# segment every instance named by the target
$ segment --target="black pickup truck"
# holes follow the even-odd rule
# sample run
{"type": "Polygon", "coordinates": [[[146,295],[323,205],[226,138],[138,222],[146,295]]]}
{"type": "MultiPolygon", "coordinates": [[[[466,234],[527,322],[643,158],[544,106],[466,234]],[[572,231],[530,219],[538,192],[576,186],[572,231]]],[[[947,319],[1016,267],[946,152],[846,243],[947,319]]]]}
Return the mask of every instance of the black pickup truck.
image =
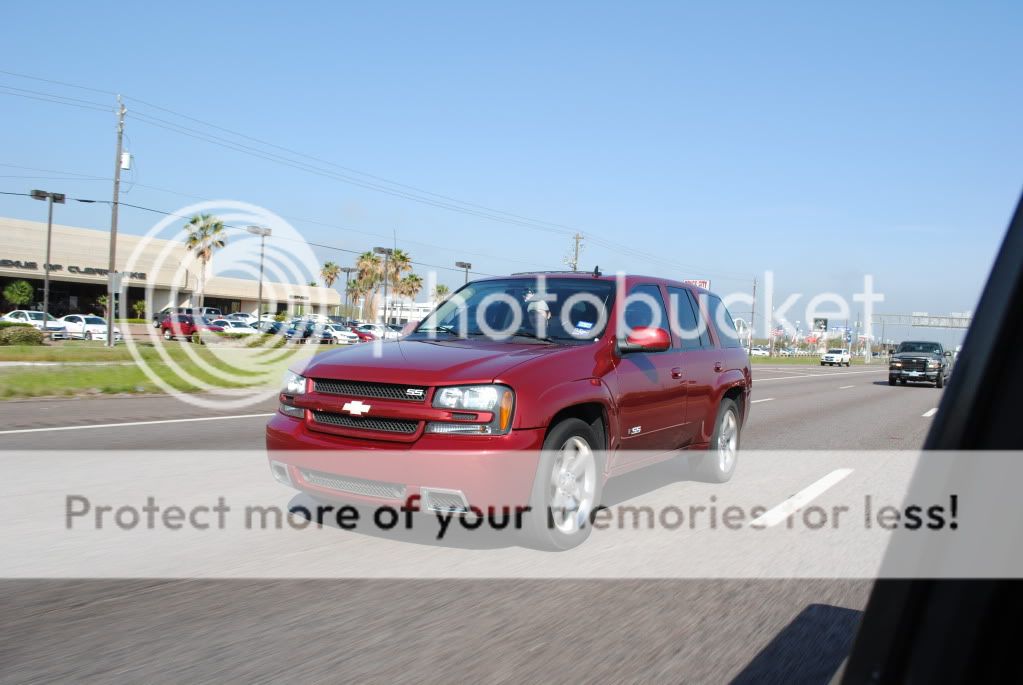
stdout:
{"type": "Polygon", "coordinates": [[[899,344],[889,363],[889,385],[894,385],[898,382],[905,384],[909,382],[921,382],[932,383],[938,388],[942,388],[947,380],[951,371],[952,361],[952,351],[945,351],[940,343],[924,341],[906,341],[899,344]]]}

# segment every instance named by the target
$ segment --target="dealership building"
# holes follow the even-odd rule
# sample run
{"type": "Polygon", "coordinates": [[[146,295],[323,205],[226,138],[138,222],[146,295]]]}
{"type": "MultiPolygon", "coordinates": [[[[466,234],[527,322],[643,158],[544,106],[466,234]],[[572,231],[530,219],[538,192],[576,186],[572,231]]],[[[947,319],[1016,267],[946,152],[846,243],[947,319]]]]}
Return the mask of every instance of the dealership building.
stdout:
{"type": "MultiPolygon", "coordinates": [[[[179,268],[195,260],[182,241],[171,241],[118,233],[116,270],[124,272],[122,284],[128,315],[134,317],[133,303],[145,300],[147,286],[152,288],[151,312],[167,306],[198,306],[198,274],[179,268]],[[128,273],[128,260],[141,247],[128,273]]],[[[97,300],[107,292],[109,232],[54,224],[51,238],[49,310],[56,317],[71,313],[104,313],[97,300]]],[[[33,302],[17,308],[42,309],[47,224],[0,217],[0,293],[12,281],[25,280],[34,287],[33,302]]],[[[341,304],[341,295],[335,288],[265,281],[263,287],[264,311],[273,310],[295,315],[320,311],[335,313],[341,304]]],[[[220,308],[224,313],[237,312],[257,313],[258,303],[258,280],[213,275],[207,278],[204,288],[204,306],[220,308]]],[[[16,307],[3,301],[1,314],[16,307]]]]}

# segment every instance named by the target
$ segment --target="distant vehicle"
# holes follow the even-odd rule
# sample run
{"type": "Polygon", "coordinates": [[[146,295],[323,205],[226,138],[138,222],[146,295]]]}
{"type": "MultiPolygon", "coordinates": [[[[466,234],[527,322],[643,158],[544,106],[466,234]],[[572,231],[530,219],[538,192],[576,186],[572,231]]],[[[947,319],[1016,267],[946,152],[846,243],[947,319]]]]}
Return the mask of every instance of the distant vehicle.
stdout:
{"type": "Polygon", "coordinates": [[[247,335],[260,333],[256,329],[244,321],[225,319],[216,319],[211,321],[211,325],[221,327],[225,333],[247,335]]]}
{"type": "Polygon", "coordinates": [[[952,365],[952,352],[944,350],[940,343],[927,341],[907,341],[899,344],[889,363],[889,385],[894,385],[898,382],[904,385],[908,382],[923,382],[934,383],[935,387],[943,388],[950,374],[952,365]]]}
{"type": "Polygon", "coordinates": [[[361,330],[358,326],[352,326],[348,329],[357,336],[360,342],[371,342],[377,339],[376,335],[368,331],[361,330]]]}
{"type": "Polygon", "coordinates": [[[153,315],[152,322],[154,328],[161,328],[163,320],[170,314],[184,315],[205,317],[209,319],[218,318],[224,318],[221,312],[218,308],[206,307],[197,308],[189,307],[165,307],[153,315]]]}
{"type": "Polygon", "coordinates": [[[237,312],[225,316],[224,318],[230,321],[239,321],[252,325],[258,321],[257,317],[255,315],[246,313],[237,312]]]}
{"type": "Polygon", "coordinates": [[[277,335],[285,333],[289,328],[282,322],[268,320],[270,321],[265,320],[258,323],[254,328],[259,332],[265,334],[277,335]]]}
{"type": "Polygon", "coordinates": [[[312,321],[300,321],[286,331],[285,335],[290,341],[299,342],[333,344],[335,339],[331,331],[326,330],[324,326],[312,321]]]}
{"type": "Polygon", "coordinates": [[[770,357],[770,352],[765,348],[760,346],[756,346],[751,349],[749,356],[754,357],[770,357]]]}
{"type": "MultiPolygon", "coordinates": [[[[69,338],[89,340],[107,340],[108,323],[104,318],[92,315],[72,314],[63,317],[59,320],[65,327],[69,338]]],[[[120,329],[115,326],[114,331],[115,342],[120,342],[123,338],[120,329]]]]}
{"type": "Polygon", "coordinates": [[[795,356],[795,351],[789,348],[785,348],[778,351],[778,356],[783,357],[791,357],[795,356]]]}
{"type": "Polygon", "coordinates": [[[820,365],[839,366],[850,366],[851,362],[851,357],[849,349],[839,348],[831,348],[821,355],[820,360],[820,365]]]}
{"type": "Polygon", "coordinates": [[[361,342],[357,334],[353,332],[347,327],[336,323],[325,325],[324,330],[329,331],[334,338],[335,343],[340,344],[356,344],[361,342]]]}
{"type": "Polygon", "coordinates": [[[186,314],[173,314],[166,317],[161,323],[161,328],[164,339],[169,341],[178,338],[186,338],[196,342],[202,343],[203,333],[219,333],[224,331],[223,327],[213,325],[206,319],[186,314]]]}
{"type": "MultiPolygon", "coordinates": [[[[26,310],[14,310],[0,318],[0,320],[28,324],[39,330],[44,330],[44,315],[42,311],[26,310]]],[[[45,333],[49,335],[52,339],[67,339],[68,335],[65,326],[51,315],[45,315],[45,333]]]]}
{"type": "Polygon", "coordinates": [[[357,330],[373,334],[375,338],[387,340],[396,340],[398,337],[398,331],[395,331],[381,324],[371,323],[365,323],[357,327],[357,330]]]}

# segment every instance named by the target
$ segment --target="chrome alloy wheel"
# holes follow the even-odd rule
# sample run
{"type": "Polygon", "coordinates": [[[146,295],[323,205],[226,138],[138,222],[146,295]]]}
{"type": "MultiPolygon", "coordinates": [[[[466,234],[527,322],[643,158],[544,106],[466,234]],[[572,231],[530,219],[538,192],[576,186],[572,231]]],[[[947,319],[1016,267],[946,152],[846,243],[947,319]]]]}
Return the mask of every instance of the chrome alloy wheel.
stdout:
{"type": "Polygon", "coordinates": [[[722,418],[718,433],[717,445],[719,468],[722,473],[728,473],[734,465],[738,444],[738,423],[734,410],[728,409],[722,418]]]}
{"type": "Polygon", "coordinates": [[[592,449],[586,440],[577,436],[569,437],[555,455],[549,484],[548,501],[551,519],[556,529],[565,534],[573,534],[585,526],[593,508],[596,489],[596,464],[592,449]]]}

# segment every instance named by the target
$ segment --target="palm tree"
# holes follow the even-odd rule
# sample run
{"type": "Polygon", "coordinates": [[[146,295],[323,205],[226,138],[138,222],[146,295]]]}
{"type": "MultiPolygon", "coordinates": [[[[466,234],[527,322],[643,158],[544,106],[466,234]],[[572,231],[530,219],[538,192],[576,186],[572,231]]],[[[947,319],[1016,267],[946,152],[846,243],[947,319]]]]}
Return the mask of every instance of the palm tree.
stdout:
{"type": "Polygon", "coordinates": [[[184,228],[188,233],[185,242],[187,250],[194,252],[200,263],[198,303],[197,307],[202,307],[204,302],[204,290],[207,267],[215,251],[224,247],[226,243],[225,228],[223,223],[218,217],[207,214],[197,214],[191,218],[184,228]]]}
{"type": "MultiPolygon", "coordinates": [[[[363,297],[372,299],[372,317],[375,321],[378,308],[378,292],[383,282],[384,275],[383,270],[384,265],[379,255],[368,251],[359,255],[356,260],[357,276],[356,280],[361,282],[360,289],[363,297]]],[[[366,319],[365,304],[364,300],[362,317],[366,319]]]]}
{"type": "Polygon", "coordinates": [[[341,267],[332,261],[326,261],[323,266],[320,273],[320,276],[327,288],[331,288],[341,274],[341,267]]]}
{"type": "Polygon", "coordinates": [[[443,284],[437,284],[434,288],[432,296],[433,301],[438,303],[446,299],[450,292],[449,287],[443,284]]]}
{"type": "MultiPolygon", "coordinates": [[[[423,283],[423,279],[418,275],[414,273],[410,273],[400,280],[395,289],[396,294],[401,296],[410,298],[414,302],[415,298],[422,289],[423,283]]],[[[399,319],[401,310],[399,308],[399,319]]]]}
{"type": "MultiPolygon", "coordinates": [[[[392,252],[387,261],[387,269],[389,273],[385,274],[389,287],[394,294],[400,296],[400,284],[403,277],[412,270],[412,264],[410,255],[402,249],[395,248],[392,252]]],[[[388,319],[388,312],[385,310],[385,323],[388,319]]],[[[385,301],[385,308],[389,305],[385,301]]]]}

